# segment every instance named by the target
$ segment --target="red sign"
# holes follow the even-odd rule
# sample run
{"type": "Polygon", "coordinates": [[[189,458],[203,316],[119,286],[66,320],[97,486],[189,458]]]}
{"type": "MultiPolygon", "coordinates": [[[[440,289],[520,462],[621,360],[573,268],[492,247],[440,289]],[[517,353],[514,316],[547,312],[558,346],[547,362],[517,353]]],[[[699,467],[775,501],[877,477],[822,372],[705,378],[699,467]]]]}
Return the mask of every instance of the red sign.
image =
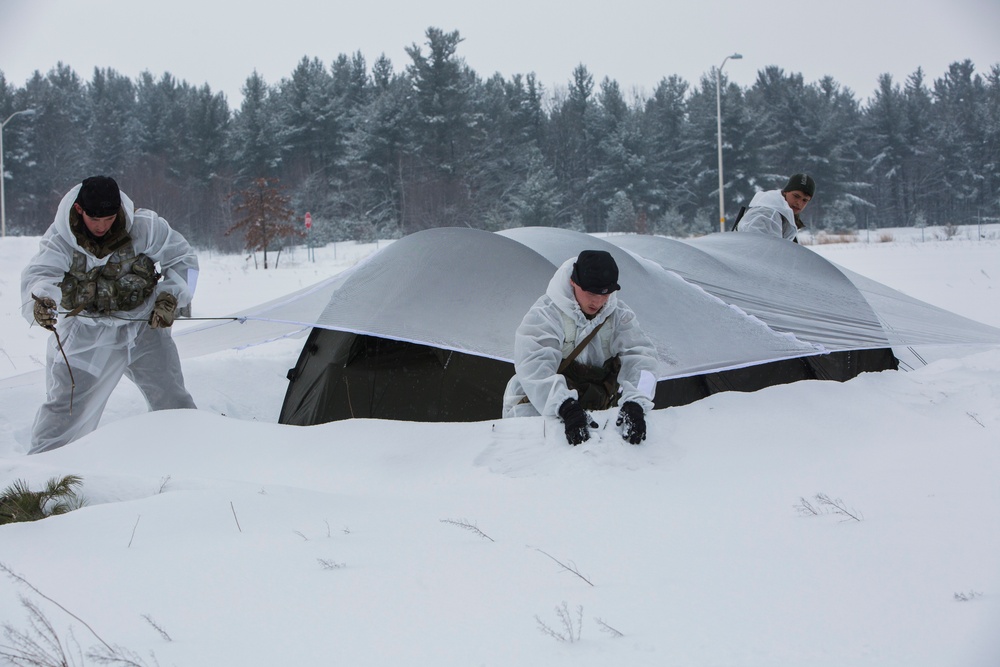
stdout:
{"type": "Polygon", "coordinates": [[[310,229],[312,225],[312,217],[311,215],[308,211],[305,215],[305,225],[306,229],[310,229]]]}

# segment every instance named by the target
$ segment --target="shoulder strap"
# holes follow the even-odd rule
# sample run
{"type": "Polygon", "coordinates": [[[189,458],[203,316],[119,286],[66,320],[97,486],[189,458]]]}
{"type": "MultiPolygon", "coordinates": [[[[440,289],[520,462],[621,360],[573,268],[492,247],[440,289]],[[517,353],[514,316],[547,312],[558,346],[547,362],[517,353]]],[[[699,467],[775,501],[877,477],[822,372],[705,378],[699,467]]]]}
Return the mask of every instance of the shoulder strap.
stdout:
{"type": "Polygon", "coordinates": [[[561,373],[567,368],[590,342],[591,342],[608,318],[603,319],[574,349],[567,358],[564,359],[560,365],[558,372],[561,373]]]}
{"type": "Polygon", "coordinates": [[[739,211],[731,228],[729,231],[737,231],[738,225],[741,220],[745,214],[747,210],[747,206],[742,206],[739,211]]]}

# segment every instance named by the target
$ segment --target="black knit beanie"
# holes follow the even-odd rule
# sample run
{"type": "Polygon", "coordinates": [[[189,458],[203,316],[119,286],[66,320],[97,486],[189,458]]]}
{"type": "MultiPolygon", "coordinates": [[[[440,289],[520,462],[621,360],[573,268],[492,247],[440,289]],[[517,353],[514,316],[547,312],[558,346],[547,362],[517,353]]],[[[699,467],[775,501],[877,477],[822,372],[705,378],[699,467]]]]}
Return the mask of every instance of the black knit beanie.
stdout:
{"type": "Polygon", "coordinates": [[[585,291],[601,295],[609,294],[620,289],[618,283],[619,269],[614,259],[607,251],[591,250],[584,250],[579,255],[574,265],[571,277],[572,281],[585,291]]]}
{"type": "Polygon", "coordinates": [[[816,187],[813,179],[809,175],[800,173],[791,176],[787,183],[781,191],[783,193],[795,191],[799,191],[805,193],[810,197],[814,196],[816,187]]]}
{"type": "Polygon", "coordinates": [[[95,218],[109,217],[117,214],[121,206],[121,198],[119,186],[113,178],[105,176],[94,176],[86,178],[83,182],[76,201],[90,217],[95,218]]]}

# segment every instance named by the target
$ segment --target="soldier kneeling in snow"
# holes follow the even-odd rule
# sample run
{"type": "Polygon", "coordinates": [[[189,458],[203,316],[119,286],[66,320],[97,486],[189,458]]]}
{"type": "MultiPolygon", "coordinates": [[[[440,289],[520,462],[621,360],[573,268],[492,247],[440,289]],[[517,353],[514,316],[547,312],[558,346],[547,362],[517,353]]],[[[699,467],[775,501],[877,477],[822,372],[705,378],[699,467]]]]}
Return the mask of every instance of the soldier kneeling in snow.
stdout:
{"type": "Polygon", "coordinates": [[[632,444],[639,444],[646,436],[645,414],[653,407],[652,398],[655,392],[656,353],[653,345],[637,324],[635,313],[617,297],[619,270],[614,258],[606,251],[585,250],[575,259],[568,260],[556,271],[545,293],[529,310],[515,333],[515,376],[508,382],[503,403],[503,417],[542,415],[559,417],[564,423],[567,441],[574,446],[590,439],[590,428],[597,428],[585,410],[599,410],[621,405],[616,423],[625,439],[632,444]]]}

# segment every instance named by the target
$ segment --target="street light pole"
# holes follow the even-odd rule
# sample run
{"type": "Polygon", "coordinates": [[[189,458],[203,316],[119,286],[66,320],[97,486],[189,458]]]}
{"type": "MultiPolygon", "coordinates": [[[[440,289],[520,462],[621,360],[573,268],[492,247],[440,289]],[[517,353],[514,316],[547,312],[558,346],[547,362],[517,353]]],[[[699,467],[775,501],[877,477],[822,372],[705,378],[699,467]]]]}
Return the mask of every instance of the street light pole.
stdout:
{"type": "Polygon", "coordinates": [[[16,116],[20,114],[31,115],[35,113],[35,109],[25,109],[13,113],[5,120],[0,125],[0,238],[6,238],[5,200],[5,181],[3,161],[3,128],[16,116]]]}
{"type": "Polygon", "coordinates": [[[724,188],[721,124],[721,77],[722,69],[729,59],[742,59],[742,55],[738,53],[734,53],[724,59],[717,71],[717,123],[718,157],[719,191],[720,233],[725,231],[724,199],[723,186],[724,188]]]}

